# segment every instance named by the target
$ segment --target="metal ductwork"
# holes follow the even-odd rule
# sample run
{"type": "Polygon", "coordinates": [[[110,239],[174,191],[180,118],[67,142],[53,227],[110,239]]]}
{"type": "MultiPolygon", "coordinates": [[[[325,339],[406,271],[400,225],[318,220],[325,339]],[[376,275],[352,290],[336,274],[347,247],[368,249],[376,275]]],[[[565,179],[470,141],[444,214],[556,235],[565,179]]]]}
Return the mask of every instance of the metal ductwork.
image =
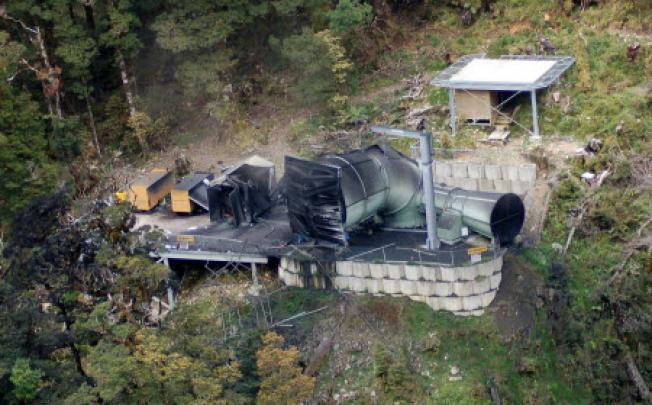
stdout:
{"type": "Polygon", "coordinates": [[[524,221],[525,209],[520,197],[512,193],[499,193],[464,190],[465,189],[435,186],[435,206],[441,214],[451,210],[460,214],[463,225],[477,233],[489,238],[495,238],[501,243],[509,243],[517,236],[521,229],[524,221]]]}
{"type": "MultiPolygon", "coordinates": [[[[344,154],[326,155],[314,161],[287,156],[285,162],[287,204],[292,230],[296,233],[347,245],[349,239],[347,232],[366,222],[381,220],[384,226],[394,228],[416,228],[424,226],[422,178],[418,163],[389,147],[375,145],[363,150],[357,150],[344,154]]],[[[435,187],[435,205],[440,216],[453,212],[461,219],[463,225],[477,233],[504,243],[511,242],[520,231],[524,220],[524,206],[518,195],[461,190],[457,188],[435,187]]]]}

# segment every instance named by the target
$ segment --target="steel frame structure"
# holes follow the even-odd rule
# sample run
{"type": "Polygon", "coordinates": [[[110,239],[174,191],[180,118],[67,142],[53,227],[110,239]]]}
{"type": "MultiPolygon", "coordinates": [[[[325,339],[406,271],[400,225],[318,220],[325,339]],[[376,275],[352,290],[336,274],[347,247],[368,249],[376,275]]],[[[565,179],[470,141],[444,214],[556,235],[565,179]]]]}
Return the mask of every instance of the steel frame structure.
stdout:
{"type": "MultiPolygon", "coordinates": [[[[483,90],[492,91],[514,91],[518,94],[524,92],[530,92],[532,115],[532,130],[526,129],[535,138],[539,138],[538,109],[536,95],[536,91],[548,87],[556,81],[576,60],[571,56],[524,55],[506,55],[500,56],[500,60],[554,61],[556,63],[535,81],[531,83],[474,81],[467,80],[461,81],[452,78],[463,69],[474,59],[484,59],[486,54],[475,54],[462,57],[455,63],[440,73],[429,83],[433,86],[449,89],[450,126],[454,136],[457,130],[457,120],[455,100],[455,91],[483,90]]],[[[498,108],[505,104],[505,100],[498,108]]],[[[490,107],[494,110],[498,109],[490,107]]]]}

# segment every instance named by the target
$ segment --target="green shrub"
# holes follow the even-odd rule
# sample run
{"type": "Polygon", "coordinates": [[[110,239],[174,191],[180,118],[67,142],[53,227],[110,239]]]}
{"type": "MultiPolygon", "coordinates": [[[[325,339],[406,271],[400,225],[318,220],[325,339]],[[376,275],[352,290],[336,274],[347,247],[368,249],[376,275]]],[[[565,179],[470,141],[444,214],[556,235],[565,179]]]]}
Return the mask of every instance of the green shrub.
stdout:
{"type": "Polygon", "coordinates": [[[22,358],[17,358],[11,371],[10,381],[14,386],[13,393],[20,401],[32,401],[37,397],[40,387],[39,387],[42,374],[40,370],[31,368],[28,359],[22,358]]]}

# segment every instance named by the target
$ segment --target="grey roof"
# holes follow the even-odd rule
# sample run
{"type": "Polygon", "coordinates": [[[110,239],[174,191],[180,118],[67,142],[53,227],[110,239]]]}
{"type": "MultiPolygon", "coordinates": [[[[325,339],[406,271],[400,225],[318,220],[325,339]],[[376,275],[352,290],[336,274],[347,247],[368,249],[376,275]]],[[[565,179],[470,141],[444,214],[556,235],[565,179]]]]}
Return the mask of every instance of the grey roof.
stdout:
{"type": "Polygon", "coordinates": [[[475,54],[462,57],[458,61],[441,72],[430,82],[432,86],[457,89],[492,90],[523,91],[545,88],[549,86],[556,80],[575,62],[575,58],[567,56],[525,55],[506,55],[500,56],[499,60],[538,61],[554,61],[555,63],[543,74],[534,81],[530,83],[503,81],[503,82],[480,80],[456,80],[455,77],[460,72],[475,59],[485,59],[485,54],[475,54]]]}

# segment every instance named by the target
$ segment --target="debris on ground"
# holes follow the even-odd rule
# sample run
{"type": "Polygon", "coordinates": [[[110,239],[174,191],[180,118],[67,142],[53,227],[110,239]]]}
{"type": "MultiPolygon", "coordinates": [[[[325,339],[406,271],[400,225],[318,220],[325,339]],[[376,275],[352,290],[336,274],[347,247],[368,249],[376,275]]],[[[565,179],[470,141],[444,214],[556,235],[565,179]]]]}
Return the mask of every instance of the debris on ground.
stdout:
{"type": "Polygon", "coordinates": [[[450,375],[448,378],[449,381],[458,381],[462,380],[461,369],[457,366],[453,365],[450,369],[450,375]]]}

